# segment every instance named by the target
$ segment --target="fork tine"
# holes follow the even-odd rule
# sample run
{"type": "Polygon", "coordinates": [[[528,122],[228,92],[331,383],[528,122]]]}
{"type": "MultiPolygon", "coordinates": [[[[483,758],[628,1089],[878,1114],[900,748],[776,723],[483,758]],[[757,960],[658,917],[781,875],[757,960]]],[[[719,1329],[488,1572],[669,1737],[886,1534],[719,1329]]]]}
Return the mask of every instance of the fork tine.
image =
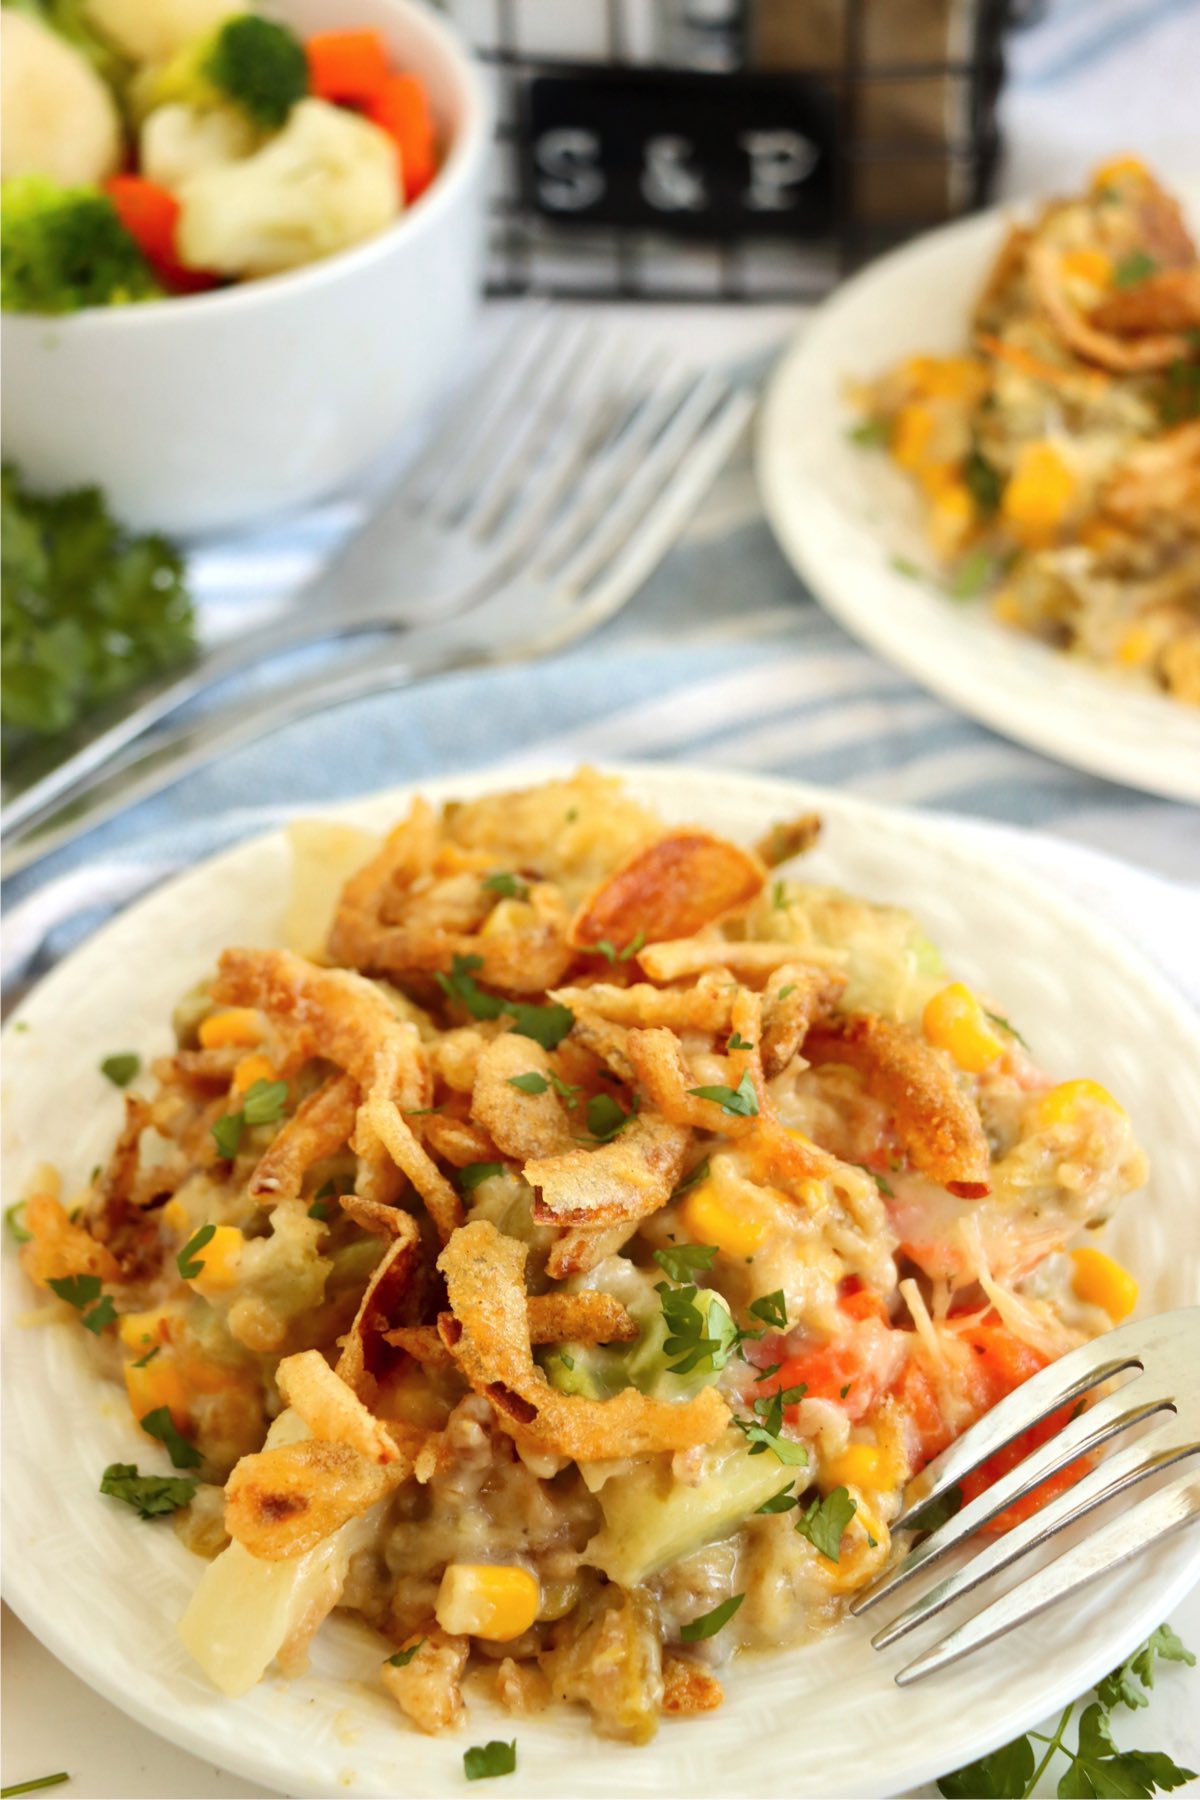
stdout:
{"type": "Polygon", "coordinates": [[[1200,1472],[1191,1471],[1175,1479],[1070,1548],[959,1627],[903,1668],[894,1679],[904,1687],[962,1658],[1117,1567],[1157,1541],[1180,1530],[1200,1517],[1200,1472]]]}
{"type": "Polygon", "coordinates": [[[1154,1450],[1155,1441],[1164,1439],[1164,1428],[1157,1428],[1104,1460],[1079,1482],[1040,1508],[1037,1512],[975,1553],[965,1565],[939,1582],[872,1638],[873,1647],[881,1650],[938,1613],[1095,1508],[1191,1453],[1192,1446],[1167,1438],[1154,1450]]]}
{"type": "Polygon", "coordinates": [[[1171,1406],[1171,1398],[1157,1391],[1144,1393],[1140,1384],[1135,1382],[1136,1393],[1131,1400],[1126,1386],[1067,1424],[913,1548],[895,1567],[859,1595],[852,1609],[856,1614],[869,1609],[947,1554],[1017,1498],[1108,1439],[1171,1406]]]}

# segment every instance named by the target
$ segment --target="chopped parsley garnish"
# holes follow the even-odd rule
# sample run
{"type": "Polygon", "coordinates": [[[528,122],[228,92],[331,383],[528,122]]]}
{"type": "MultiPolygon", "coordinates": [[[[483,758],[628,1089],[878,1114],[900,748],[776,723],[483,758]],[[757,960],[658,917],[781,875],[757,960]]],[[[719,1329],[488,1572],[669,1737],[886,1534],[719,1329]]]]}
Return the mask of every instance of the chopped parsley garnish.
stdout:
{"type": "Polygon", "coordinates": [[[729,1051],[741,1050],[750,1051],[755,1047],[753,1042],[743,1039],[738,1031],[734,1031],[728,1041],[727,1047],[729,1051]]]}
{"type": "Polygon", "coordinates": [[[463,1753],[464,1772],[467,1780],[476,1780],[498,1777],[514,1772],[516,1768],[516,1739],[509,1742],[494,1739],[484,1745],[471,1747],[463,1753]]]}
{"type": "Polygon", "coordinates": [[[889,442],[890,430],[888,422],[881,418],[869,418],[850,428],[847,433],[848,440],[861,447],[876,448],[885,446],[889,442]]]}
{"type": "Polygon", "coordinates": [[[759,1113],[758,1097],[750,1071],[746,1069],[736,1089],[721,1084],[692,1088],[687,1091],[693,1096],[714,1102],[730,1115],[752,1117],[759,1113]]]}
{"type": "Polygon", "coordinates": [[[565,1351],[561,1351],[559,1359],[564,1367],[571,1371],[575,1369],[575,1358],[565,1351]]]}
{"type": "Polygon", "coordinates": [[[132,1366],[136,1368],[142,1368],[146,1366],[160,1353],[161,1345],[155,1344],[149,1349],[132,1366]]]}
{"type": "Polygon", "coordinates": [[[1154,1666],[1157,1659],[1195,1666],[1197,1658],[1182,1642],[1169,1625],[1163,1624],[1124,1662],[1115,1669],[1095,1687],[1100,1704],[1110,1709],[1120,1703],[1133,1710],[1148,1706],[1147,1690],[1154,1687],[1154,1666]]]}
{"type": "Polygon", "coordinates": [[[98,1336],[103,1329],[116,1320],[117,1315],[111,1296],[104,1295],[94,1307],[83,1315],[81,1322],[85,1328],[98,1336]]]}
{"type": "Polygon", "coordinates": [[[136,1052],[112,1054],[100,1063],[100,1072],[116,1087],[123,1089],[137,1076],[141,1067],[141,1058],[136,1052]]]}
{"type": "Polygon", "coordinates": [[[483,1182],[504,1172],[505,1166],[502,1162],[477,1162],[465,1165],[458,1170],[458,1183],[464,1192],[472,1192],[483,1182]]]}
{"type": "Polygon", "coordinates": [[[962,1487],[957,1484],[947,1489],[944,1493],[920,1508],[906,1521],[905,1528],[922,1533],[931,1532],[957,1514],[965,1503],[962,1487]]]}
{"type": "Polygon", "coordinates": [[[653,1254],[654,1259],[671,1280],[684,1284],[693,1273],[710,1269],[718,1251],[718,1247],[714,1245],[697,1245],[689,1244],[667,1249],[656,1250],[653,1254]]]}
{"type": "Polygon", "coordinates": [[[1113,270],[1112,280],[1115,288],[1122,289],[1137,285],[1159,271],[1159,262],[1140,248],[1119,259],[1113,270]]]}
{"type": "Polygon", "coordinates": [[[86,1274],[79,1274],[49,1279],[48,1285],[58,1297],[77,1310],[82,1311],[100,1298],[102,1284],[100,1276],[86,1274]]]}
{"type": "Polygon", "coordinates": [[[178,1253],[176,1260],[180,1275],[186,1280],[192,1280],[201,1274],[204,1266],[203,1259],[196,1260],[197,1253],[205,1247],[215,1236],[216,1227],[211,1223],[201,1226],[178,1253]]]}
{"type": "Polygon", "coordinates": [[[849,1494],[846,1486],[838,1486],[822,1498],[811,1503],[796,1522],[794,1530],[809,1540],[821,1554],[835,1563],[839,1561],[842,1536],[857,1511],[857,1503],[849,1494]]]}
{"type": "Polygon", "coordinates": [[[999,509],[1003,488],[1003,480],[996,469],[977,447],[973,447],[963,464],[963,480],[979,511],[985,517],[993,515],[999,509]]]}
{"type": "Polygon", "coordinates": [[[255,1081],[246,1092],[243,1103],[243,1115],[245,1123],[250,1126],[258,1126],[276,1122],[282,1117],[288,1096],[287,1082],[260,1079],[255,1081]]]}
{"type": "Polygon", "coordinates": [[[330,1216],[328,1202],[315,1196],[307,1210],[307,1216],[320,1222],[327,1223],[330,1216]]]}
{"type": "Polygon", "coordinates": [[[782,1362],[778,1362],[760,1369],[756,1374],[754,1378],[755,1382],[761,1382],[768,1379],[773,1375],[779,1372],[783,1366],[782,1362]]]}
{"type": "Polygon", "coordinates": [[[314,1195],[314,1200],[321,1201],[336,1197],[338,1192],[338,1183],[332,1178],[324,1182],[314,1195]]]}
{"type": "Polygon", "coordinates": [[[667,1362],[668,1372],[678,1375],[690,1374],[703,1364],[712,1371],[719,1372],[727,1363],[738,1338],[737,1329],[725,1307],[714,1297],[706,1311],[696,1304],[699,1289],[693,1285],[673,1287],[664,1282],[656,1285],[668,1334],[663,1347],[666,1357],[680,1360],[667,1362]],[[720,1332],[719,1336],[708,1335],[715,1316],[720,1332]]]}
{"type": "Polygon", "coordinates": [[[526,1094],[537,1095],[547,1092],[551,1086],[547,1077],[536,1071],[530,1072],[507,1078],[507,1084],[526,1094]]]}
{"type": "Polygon", "coordinates": [[[765,1324],[783,1331],[787,1329],[786,1305],[783,1289],[758,1298],[749,1305],[749,1312],[765,1324]]]}
{"type": "Polygon", "coordinates": [[[998,572],[997,560],[991,552],[982,546],[976,546],[962,558],[952,576],[947,590],[951,597],[957,599],[972,599],[982,593],[998,572]]]}
{"type": "Polygon", "coordinates": [[[122,1501],[136,1509],[142,1518],[147,1519],[167,1515],[189,1504],[194,1496],[198,1483],[192,1478],[141,1475],[135,1465],[113,1463],[105,1469],[100,1484],[101,1493],[122,1501]]]}
{"type": "Polygon", "coordinates": [[[56,1786],[71,1779],[70,1772],[58,1772],[45,1776],[32,1779],[0,1788],[0,1800],[15,1800],[15,1797],[56,1786]]]}
{"type": "Polygon", "coordinates": [[[18,1243],[31,1241],[31,1234],[24,1224],[26,1201],[19,1201],[5,1209],[4,1216],[6,1228],[11,1237],[18,1243]]]}
{"type": "Polygon", "coordinates": [[[445,994],[462,1006],[472,1017],[483,1020],[494,1020],[506,1015],[512,1017],[514,1031],[539,1043],[548,1051],[556,1048],[573,1026],[574,1016],[569,1008],[555,1003],[539,1006],[508,1000],[480,989],[474,979],[474,971],[484,966],[482,957],[454,955],[450,974],[438,973],[436,979],[445,994]]]}
{"type": "Polygon", "coordinates": [[[611,964],[632,959],[645,947],[646,937],[644,930],[639,930],[623,949],[617,950],[609,939],[603,939],[590,946],[592,950],[602,955],[611,964]]]}
{"type": "Polygon", "coordinates": [[[203,1461],[201,1454],[178,1430],[173,1421],[169,1407],[164,1405],[151,1411],[139,1421],[143,1430],[163,1443],[175,1468],[191,1468],[200,1466],[203,1461]]]}
{"type": "Polygon", "coordinates": [[[789,1388],[777,1390],[769,1396],[760,1396],[752,1402],[753,1419],[743,1419],[735,1416],[732,1422],[742,1432],[750,1446],[749,1455],[763,1454],[769,1449],[785,1466],[804,1466],[809,1459],[804,1446],[782,1436],[784,1406],[799,1403],[807,1391],[806,1383],[789,1388]]]}
{"type": "Polygon", "coordinates": [[[733,1617],[746,1597],[742,1592],[731,1597],[710,1611],[682,1625],[680,1629],[680,1639],[684,1642],[695,1642],[712,1637],[733,1617]]]}
{"type": "Polygon", "coordinates": [[[773,1496],[757,1508],[756,1512],[762,1514],[777,1514],[785,1512],[799,1506],[799,1499],[791,1492],[793,1482],[789,1482],[773,1496]]]}
{"type": "Polygon", "coordinates": [[[865,1164],[856,1164],[852,1165],[859,1168],[873,1180],[881,1194],[890,1198],[894,1197],[894,1190],[883,1175],[865,1164]]]}
{"type": "Polygon", "coordinates": [[[640,1102],[637,1096],[633,1097],[630,1109],[627,1113],[612,1094],[595,1095],[588,1103],[586,1110],[587,1129],[592,1138],[599,1143],[611,1142],[639,1112],[640,1102]]]}
{"type": "Polygon", "coordinates": [[[985,1018],[1012,1036],[1024,1049],[1029,1050],[1029,1045],[1020,1032],[1003,1016],[985,1009],[985,1018]]]}
{"type": "Polygon", "coordinates": [[[412,1645],[393,1654],[386,1659],[390,1665],[400,1668],[406,1667],[410,1664],[427,1640],[422,1638],[412,1645]]]}
{"type": "Polygon", "coordinates": [[[483,887],[501,897],[523,901],[529,897],[529,886],[510,871],[497,871],[485,877],[482,882],[483,887]]]}
{"type": "Polygon", "coordinates": [[[705,1158],[673,1191],[670,1197],[671,1201],[678,1198],[709,1177],[711,1171],[709,1158],[705,1158]]]}
{"type": "Polygon", "coordinates": [[[795,983],[787,983],[779,991],[777,998],[780,1002],[784,1000],[795,990],[795,983]]]}
{"type": "Polygon", "coordinates": [[[244,1121],[242,1112],[238,1111],[222,1115],[214,1122],[211,1128],[213,1138],[221,1158],[232,1161],[237,1155],[240,1145],[244,1121]]]}

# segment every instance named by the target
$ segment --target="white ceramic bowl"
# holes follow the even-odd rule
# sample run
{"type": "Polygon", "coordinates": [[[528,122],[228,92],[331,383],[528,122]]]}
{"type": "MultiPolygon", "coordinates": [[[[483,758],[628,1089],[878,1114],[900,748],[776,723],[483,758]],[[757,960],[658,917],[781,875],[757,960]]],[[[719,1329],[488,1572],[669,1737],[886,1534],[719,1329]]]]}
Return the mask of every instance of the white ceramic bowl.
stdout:
{"type": "Polygon", "coordinates": [[[359,472],[446,383],[463,355],[479,293],[489,119],[482,83],[459,39],[428,8],[411,0],[287,0],[282,12],[300,33],[353,23],[382,31],[396,64],[417,72],[427,84],[446,154],[434,185],[390,229],[362,245],[300,270],[202,295],[84,312],[59,318],[6,314],[0,329],[4,363],[3,424],[5,452],[37,487],[51,491],[93,481],[103,487],[116,514],[133,525],[183,534],[235,526],[331,492],[359,472]]]}

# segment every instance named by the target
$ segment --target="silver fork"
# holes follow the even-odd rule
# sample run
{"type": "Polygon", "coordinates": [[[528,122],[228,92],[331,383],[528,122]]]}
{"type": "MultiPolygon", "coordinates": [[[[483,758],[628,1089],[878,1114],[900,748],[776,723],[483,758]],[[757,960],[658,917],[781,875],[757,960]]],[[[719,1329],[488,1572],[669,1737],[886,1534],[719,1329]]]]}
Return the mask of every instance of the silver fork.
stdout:
{"type": "MultiPolygon", "coordinates": [[[[551,482],[522,511],[537,541],[522,551],[519,568],[483,599],[452,617],[406,629],[394,651],[379,647],[343,661],[336,669],[285,683],[259,701],[229,703],[182,727],[154,733],[146,744],[131,744],[106,766],[77,784],[59,807],[45,807],[11,832],[1,871],[6,876],[52,852],[134,802],[149,797],[222,754],[320,710],[454,669],[512,662],[562,649],[617,615],[657,565],[718,471],[754,409],[753,396],[707,375],[659,377],[615,410],[607,393],[589,412],[590,425],[579,421],[568,453],[553,446],[546,452],[555,471],[571,464],[570,479],[551,482]]],[[[372,628],[391,629],[390,619],[372,628]]]]}
{"type": "MultiPolygon", "coordinates": [[[[918,1541],[900,1562],[855,1598],[851,1612],[866,1612],[930,1569],[991,1519],[1057,1472],[1138,1424],[1150,1428],[1097,1463],[1088,1474],[931,1587],[872,1637],[873,1647],[883,1650],[1104,1503],[1200,1452],[1200,1307],[1192,1307],[1121,1327],[1063,1357],[1023,1383],[923,1470],[906,1491],[904,1509],[891,1529],[921,1529],[921,1515],[950,1502],[964,1477],[1030,1427],[1062,1407],[1079,1403],[1095,1387],[1126,1375],[1119,1388],[1078,1411],[1066,1425],[987,1489],[918,1541]]],[[[1200,1469],[1193,1466],[1022,1580],[900,1670],[895,1679],[903,1687],[963,1657],[1200,1517],[1200,1469]]]]}
{"type": "Polygon", "coordinates": [[[191,666],[144,689],[130,709],[117,708],[87,727],[64,757],[59,746],[29,755],[0,817],[0,834],[16,837],[49,813],[54,803],[109,765],[127,745],[240,672],[300,646],[433,620],[463,610],[509,575],[529,553],[545,520],[599,446],[638,401],[649,375],[647,358],[628,358],[619,341],[590,324],[539,307],[518,319],[446,421],[377,510],[278,617],[202,654],[191,666]]]}

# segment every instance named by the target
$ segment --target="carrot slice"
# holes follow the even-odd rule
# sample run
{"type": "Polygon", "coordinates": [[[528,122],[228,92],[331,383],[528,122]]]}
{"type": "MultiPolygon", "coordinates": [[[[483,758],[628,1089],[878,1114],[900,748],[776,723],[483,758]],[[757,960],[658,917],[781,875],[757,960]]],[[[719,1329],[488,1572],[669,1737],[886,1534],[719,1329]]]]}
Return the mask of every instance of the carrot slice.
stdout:
{"type": "Polygon", "coordinates": [[[435,127],[425,88],[415,74],[390,74],[364,107],[365,115],[389,134],[396,143],[400,154],[401,173],[406,202],[410,204],[432,183],[437,167],[435,127]]]}
{"type": "Polygon", "coordinates": [[[305,43],[311,92],[317,97],[336,104],[366,105],[375,99],[389,78],[387,50],[380,33],[370,29],[332,30],[315,34],[305,43]]]}
{"type": "Polygon", "coordinates": [[[177,292],[198,292],[216,285],[220,277],[184,267],[179,260],[176,248],[176,230],[181,208],[175,196],[164,187],[137,174],[119,174],[111,177],[103,184],[124,227],[138,244],[143,254],[166,285],[177,292]]]}

